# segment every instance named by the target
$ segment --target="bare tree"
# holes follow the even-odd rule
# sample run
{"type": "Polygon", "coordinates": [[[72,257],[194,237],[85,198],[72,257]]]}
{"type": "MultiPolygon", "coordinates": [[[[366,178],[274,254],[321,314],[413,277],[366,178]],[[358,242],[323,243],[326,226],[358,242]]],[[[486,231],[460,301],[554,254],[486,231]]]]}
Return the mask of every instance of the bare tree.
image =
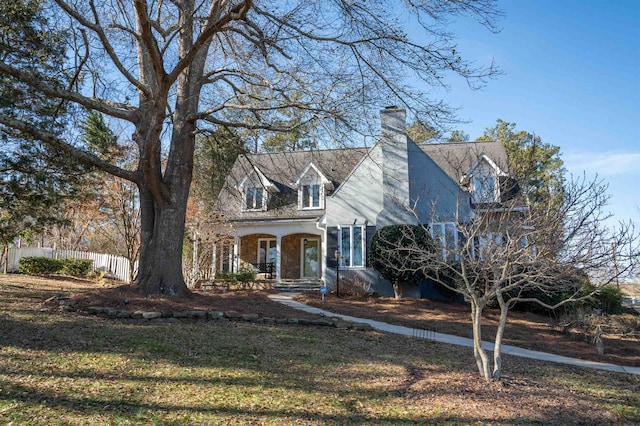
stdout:
{"type": "Polygon", "coordinates": [[[217,0],[142,0],[99,2],[92,0],[43,0],[39,31],[66,35],[68,61],[61,61],[59,74],[71,77],[68,87],[49,84],[24,63],[0,57],[0,75],[60,103],[103,113],[122,128],[130,129],[137,147],[138,160],[133,168],[125,168],[95,156],[71,139],[52,134],[13,114],[0,113],[0,130],[16,131],[64,151],[93,166],[135,184],[139,188],[141,215],[140,265],[137,282],[143,294],[189,295],[181,269],[186,207],[193,172],[195,135],[203,126],[286,131],[277,111],[294,109],[301,121],[296,126],[312,121],[319,122],[327,137],[365,130],[370,113],[382,105],[399,102],[411,109],[424,124],[453,118],[449,107],[406,84],[407,77],[430,86],[442,86],[446,75],[453,72],[477,87],[498,72],[493,66],[479,67],[461,58],[447,25],[450,18],[470,16],[491,30],[496,30],[494,0],[441,0],[429,2],[389,2],[217,0]],[[414,40],[404,32],[409,23],[421,26],[423,31],[414,40]]]}
{"type": "MultiPolygon", "coordinates": [[[[640,259],[639,236],[629,223],[612,230],[606,227],[604,209],[609,198],[606,193],[607,187],[597,180],[589,181],[583,177],[566,182],[561,208],[549,210],[525,208],[517,197],[509,201],[478,204],[471,215],[454,215],[459,221],[448,224],[448,229],[430,230],[436,245],[436,250],[425,249],[423,244],[416,242],[390,248],[412,258],[406,265],[411,265],[435,283],[461,296],[470,304],[475,358],[480,375],[487,380],[499,380],[502,372],[501,345],[509,310],[517,303],[535,303],[552,310],[564,304],[585,299],[593,295],[587,284],[591,278],[598,287],[613,282],[620,276],[632,272],[640,259]],[[484,309],[496,305],[500,308],[500,316],[493,346],[493,363],[482,345],[482,321],[484,309]],[[562,299],[552,297],[563,293],[562,299]],[[615,268],[613,260],[614,256],[618,260],[615,268]]],[[[461,189],[459,196],[459,207],[468,203],[465,191],[461,189]]],[[[403,241],[411,240],[411,234],[407,233],[403,241]]],[[[389,239],[387,247],[394,242],[389,239]]]]}
{"type": "Polygon", "coordinates": [[[103,187],[103,196],[105,203],[103,210],[105,221],[104,226],[96,231],[109,241],[115,249],[116,254],[121,255],[129,260],[129,280],[133,281],[135,277],[136,265],[140,251],[140,227],[141,221],[137,186],[128,181],[117,177],[112,177],[106,181],[103,187]]]}

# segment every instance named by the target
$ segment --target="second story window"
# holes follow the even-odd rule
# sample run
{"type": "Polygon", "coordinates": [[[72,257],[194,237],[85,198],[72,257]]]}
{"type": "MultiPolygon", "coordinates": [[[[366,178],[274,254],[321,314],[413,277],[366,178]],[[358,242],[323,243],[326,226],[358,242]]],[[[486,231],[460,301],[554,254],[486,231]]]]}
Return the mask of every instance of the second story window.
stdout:
{"type": "Polygon", "coordinates": [[[245,198],[245,210],[263,210],[264,204],[264,191],[262,187],[250,187],[246,189],[245,198]]]}
{"type": "Polygon", "coordinates": [[[496,179],[492,176],[481,176],[473,178],[473,185],[472,189],[475,203],[485,204],[492,203],[496,201],[496,179]]]}
{"type": "Polygon", "coordinates": [[[302,208],[320,208],[321,206],[320,204],[321,188],[319,184],[313,184],[311,185],[306,185],[302,186],[302,208]]]}
{"type": "Polygon", "coordinates": [[[313,163],[309,163],[292,182],[293,187],[297,189],[298,201],[298,210],[325,209],[325,199],[327,192],[333,190],[333,184],[313,163]]]}

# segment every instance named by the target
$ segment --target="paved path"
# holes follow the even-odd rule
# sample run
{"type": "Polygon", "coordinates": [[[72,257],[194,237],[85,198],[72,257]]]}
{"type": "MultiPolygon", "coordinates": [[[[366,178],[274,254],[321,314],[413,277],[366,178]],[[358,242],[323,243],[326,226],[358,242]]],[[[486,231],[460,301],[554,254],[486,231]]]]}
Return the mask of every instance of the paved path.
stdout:
{"type": "MultiPolygon", "coordinates": [[[[517,356],[545,361],[610,371],[640,375],[640,367],[630,367],[566,357],[507,345],[502,345],[502,353],[517,356]]],[[[299,310],[314,314],[340,318],[349,321],[364,323],[370,324],[374,329],[385,332],[408,336],[415,336],[416,330],[412,328],[390,324],[374,320],[353,317],[334,313],[297,302],[293,300],[294,293],[281,293],[268,296],[273,300],[299,310]]],[[[473,347],[473,343],[472,339],[435,332],[429,334],[429,339],[444,343],[462,346],[473,347]]],[[[487,350],[493,350],[493,345],[491,342],[483,341],[483,348],[487,350]]]]}

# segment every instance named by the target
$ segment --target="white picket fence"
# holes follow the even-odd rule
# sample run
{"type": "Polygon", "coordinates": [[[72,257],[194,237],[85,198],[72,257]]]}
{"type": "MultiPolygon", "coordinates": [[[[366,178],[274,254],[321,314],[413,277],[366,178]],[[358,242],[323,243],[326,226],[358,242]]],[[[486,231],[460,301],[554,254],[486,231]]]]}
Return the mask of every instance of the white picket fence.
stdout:
{"type": "Polygon", "coordinates": [[[20,258],[25,257],[44,257],[56,259],[68,258],[81,259],[93,259],[93,270],[100,270],[105,272],[105,276],[123,281],[129,284],[129,260],[124,257],[106,254],[82,251],[64,250],[59,250],[48,248],[9,248],[7,259],[7,272],[17,272],[20,258]]]}

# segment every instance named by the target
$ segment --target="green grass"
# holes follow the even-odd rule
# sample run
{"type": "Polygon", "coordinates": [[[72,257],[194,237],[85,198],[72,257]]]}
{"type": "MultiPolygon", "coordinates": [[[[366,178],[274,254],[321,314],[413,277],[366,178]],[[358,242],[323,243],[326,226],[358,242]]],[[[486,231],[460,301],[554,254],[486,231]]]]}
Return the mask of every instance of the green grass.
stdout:
{"type": "Polygon", "coordinates": [[[371,332],[359,332],[318,327],[253,325],[248,323],[190,322],[185,323],[116,321],[70,314],[40,312],[37,304],[31,310],[16,302],[20,297],[16,296],[12,305],[0,301],[0,424],[94,425],[161,424],[261,424],[274,425],[474,423],[540,424],[549,422],[590,424],[631,423],[640,420],[640,382],[637,377],[566,367],[506,357],[507,376],[502,384],[486,384],[478,378],[469,349],[371,332]]]}

